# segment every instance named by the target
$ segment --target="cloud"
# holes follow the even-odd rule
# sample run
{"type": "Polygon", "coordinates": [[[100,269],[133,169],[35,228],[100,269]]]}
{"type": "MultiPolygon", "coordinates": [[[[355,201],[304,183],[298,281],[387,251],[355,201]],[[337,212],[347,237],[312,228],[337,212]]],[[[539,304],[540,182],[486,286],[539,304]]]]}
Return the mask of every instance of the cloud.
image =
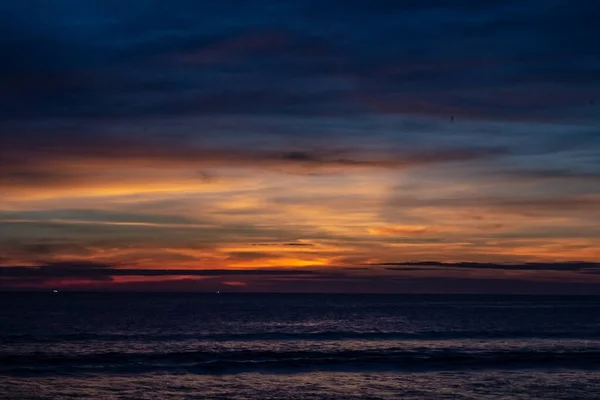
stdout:
{"type": "Polygon", "coordinates": [[[149,269],[125,268],[117,268],[113,265],[93,262],[75,261],[77,262],[54,262],[36,266],[20,266],[0,267],[0,275],[4,278],[19,278],[42,277],[82,279],[101,277],[114,277],[119,276],[140,277],[195,276],[199,277],[222,276],[275,276],[308,275],[315,274],[313,270],[297,269],[225,269],[149,269]]]}
{"type": "Polygon", "coordinates": [[[96,222],[101,223],[106,223],[138,225],[177,227],[184,227],[187,225],[198,226],[198,220],[193,220],[184,216],[163,214],[150,214],[135,212],[120,212],[107,210],[91,209],[50,209],[46,210],[0,211],[0,221],[7,220],[32,221],[31,222],[48,220],[77,221],[92,224],[96,222]]]}
{"type": "Polygon", "coordinates": [[[417,261],[415,262],[389,263],[378,264],[385,266],[389,270],[396,270],[400,271],[411,270],[418,270],[413,267],[434,267],[456,269],[483,269],[513,271],[566,271],[585,272],[594,271],[600,268],[600,263],[592,262],[559,262],[553,263],[539,262],[517,263],[492,263],[470,262],[461,262],[453,263],[433,261],[417,261]]]}
{"type": "Polygon", "coordinates": [[[293,242],[295,243],[252,243],[251,246],[261,247],[265,247],[272,246],[270,247],[288,246],[295,247],[293,246],[304,247],[311,247],[315,245],[311,243],[293,242]]]}
{"type": "Polygon", "coordinates": [[[538,198],[530,197],[513,198],[478,197],[418,199],[400,196],[395,196],[391,201],[391,205],[397,207],[428,208],[464,209],[493,211],[497,213],[501,213],[536,216],[537,215],[547,215],[558,212],[567,213],[580,213],[583,211],[594,213],[600,210],[600,198],[595,195],[562,195],[562,196],[538,198]]]}
{"type": "Polygon", "coordinates": [[[67,271],[72,273],[83,272],[90,270],[106,270],[115,266],[115,265],[90,261],[56,261],[33,267],[23,267],[26,268],[39,268],[47,271],[46,268],[50,268],[53,271],[67,271]]]}
{"type": "Polygon", "coordinates": [[[523,169],[519,170],[499,171],[495,172],[494,175],[503,176],[513,179],[518,180],[532,181],[539,180],[555,180],[578,181],[593,182],[600,181],[600,171],[579,171],[562,168],[564,169],[550,169],[528,170],[523,169]]]}
{"type": "Polygon", "coordinates": [[[337,150],[331,149],[304,151],[293,151],[252,148],[245,149],[203,144],[199,145],[185,141],[164,141],[148,138],[141,141],[107,136],[78,138],[68,136],[54,137],[50,140],[38,137],[30,138],[26,136],[7,139],[0,151],[3,167],[0,172],[0,186],[6,190],[46,189],[51,188],[71,190],[78,187],[103,187],[110,185],[118,191],[137,187],[140,191],[164,189],[215,187],[228,182],[210,176],[204,170],[218,168],[247,168],[301,174],[313,172],[340,173],[365,169],[404,169],[432,165],[492,158],[505,154],[506,149],[492,148],[439,149],[415,151],[360,152],[356,149],[337,150]],[[31,141],[36,142],[35,146],[30,146],[31,141]]]}
{"type": "MultiPolygon", "coordinates": [[[[102,263],[70,261],[61,263],[48,263],[34,267],[0,267],[0,277],[6,289],[56,288],[98,290],[143,290],[192,291],[241,290],[251,292],[294,292],[329,293],[333,292],[350,293],[538,293],[598,293],[598,283],[581,280],[535,280],[525,277],[510,279],[499,277],[448,277],[431,275],[432,271],[446,268],[447,270],[504,268],[506,264],[421,262],[401,264],[379,264],[388,266],[376,273],[364,274],[365,269],[373,270],[373,266],[341,267],[327,267],[316,269],[285,269],[279,268],[230,270],[191,270],[163,269],[157,270],[120,268],[102,263]],[[411,275],[395,275],[398,271],[428,273],[427,277],[411,275]]],[[[536,263],[514,264],[515,268],[522,268],[527,271],[540,270],[594,274],[598,271],[598,263],[536,263]]]]}
{"type": "Polygon", "coordinates": [[[200,65],[217,64],[234,61],[258,52],[268,52],[281,50],[287,48],[289,37],[283,32],[266,32],[253,32],[235,37],[225,39],[223,41],[211,44],[195,51],[191,51],[175,56],[174,61],[196,66],[200,65]]]}
{"type": "MultiPolygon", "coordinates": [[[[19,178],[19,171],[23,179],[34,178],[37,171],[28,169],[39,163],[44,163],[51,167],[58,167],[79,164],[84,168],[119,165],[133,167],[157,167],[168,168],[214,166],[251,166],[261,167],[289,165],[307,166],[399,168],[449,162],[474,160],[506,154],[508,149],[495,147],[478,147],[448,148],[421,150],[394,150],[386,152],[360,152],[356,149],[346,149],[324,148],[320,150],[300,151],[293,151],[259,148],[240,148],[213,144],[209,142],[200,144],[183,141],[165,140],[150,137],[140,138],[119,138],[108,135],[90,135],[81,139],[63,134],[50,139],[35,137],[26,134],[20,137],[6,138],[1,154],[6,166],[8,177],[19,178]],[[35,139],[37,146],[30,146],[30,139],[35,139]]],[[[44,178],[53,178],[50,173],[44,178]]]]}
{"type": "Polygon", "coordinates": [[[380,236],[405,236],[422,235],[439,232],[434,228],[423,226],[383,226],[381,227],[377,227],[369,228],[368,230],[370,234],[380,236]]]}
{"type": "Polygon", "coordinates": [[[0,266],[0,281],[3,288],[7,289],[48,288],[65,287],[107,290],[125,288],[137,284],[158,288],[162,287],[167,289],[175,282],[197,283],[193,290],[214,290],[221,284],[233,287],[245,287],[248,283],[244,280],[263,279],[270,277],[302,277],[319,274],[315,271],[306,269],[264,268],[258,269],[149,269],[126,267],[116,264],[103,263],[92,261],[59,261],[32,266],[0,266]]]}
{"type": "Polygon", "coordinates": [[[187,0],[174,0],[169,7],[106,4],[102,7],[84,5],[74,0],[37,5],[35,12],[10,0],[2,7],[2,59],[8,60],[1,68],[3,115],[12,118],[55,116],[124,117],[151,115],[275,113],[308,115],[337,112],[348,115],[375,108],[388,112],[445,116],[450,112],[471,117],[498,118],[593,118],[583,107],[597,88],[597,56],[589,51],[599,30],[592,17],[600,11],[596,2],[543,1],[539,0],[487,2],[485,6],[463,2],[378,2],[377,6],[357,1],[331,1],[319,6],[308,0],[280,2],[262,1],[256,5],[227,1],[211,6],[187,0]]]}
{"type": "Polygon", "coordinates": [[[281,255],[276,253],[272,253],[253,251],[238,251],[236,252],[228,252],[226,257],[230,260],[237,261],[250,261],[267,259],[271,259],[281,257],[281,255]]]}
{"type": "Polygon", "coordinates": [[[229,286],[238,287],[243,287],[247,286],[247,284],[246,282],[234,281],[223,281],[222,283],[225,285],[229,286]]]}

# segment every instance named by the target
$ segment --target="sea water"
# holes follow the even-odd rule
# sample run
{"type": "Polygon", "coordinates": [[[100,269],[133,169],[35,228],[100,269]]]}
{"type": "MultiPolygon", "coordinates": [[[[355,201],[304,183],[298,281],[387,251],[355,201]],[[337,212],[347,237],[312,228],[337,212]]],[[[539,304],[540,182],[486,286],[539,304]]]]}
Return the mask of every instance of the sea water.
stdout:
{"type": "Polygon", "coordinates": [[[7,399],[360,399],[600,399],[600,297],[432,295],[222,294],[166,293],[0,293],[0,398],[7,399]]]}

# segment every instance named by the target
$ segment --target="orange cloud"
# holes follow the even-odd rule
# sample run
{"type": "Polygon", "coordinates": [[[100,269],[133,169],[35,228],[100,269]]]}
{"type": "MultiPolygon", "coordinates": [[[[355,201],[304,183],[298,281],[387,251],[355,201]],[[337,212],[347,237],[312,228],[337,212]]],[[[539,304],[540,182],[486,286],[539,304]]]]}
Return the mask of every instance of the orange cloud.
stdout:
{"type": "Polygon", "coordinates": [[[403,226],[386,226],[369,228],[368,232],[373,235],[384,236],[403,236],[422,235],[431,233],[435,233],[439,232],[439,229],[426,226],[421,226],[417,225],[413,226],[409,225],[405,225],[403,226]]]}

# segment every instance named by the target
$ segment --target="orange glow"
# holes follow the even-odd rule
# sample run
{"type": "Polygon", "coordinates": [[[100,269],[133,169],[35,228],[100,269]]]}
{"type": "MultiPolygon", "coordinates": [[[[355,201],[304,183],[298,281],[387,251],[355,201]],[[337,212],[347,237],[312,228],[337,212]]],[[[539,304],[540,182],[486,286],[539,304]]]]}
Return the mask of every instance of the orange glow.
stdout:
{"type": "Polygon", "coordinates": [[[389,226],[370,228],[368,230],[369,233],[373,235],[388,236],[401,236],[420,235],[432,233],[436,233],[438,231],[433,228],[425,226],[420,226],[389,226]]]}
{"type": "MultiPolygon", "coordinates": [[[[133,157],[116,161],[75,159],[52,163],[51,167],[66,173],[72,169],[80,173],[65,182],[47,182],[38,187],[2,182],[5,195],[0,201],[0,243],[25,243],[21,246],[5,245],[2,265],[36,265],[42,260],[50,262],[69,262],[76,260],[101,263],[119,268],[164,269],[227,269],[238,270],[268,268],[323,270],[416,260],[501,262],[600,260],[600,233],[593,219],[584,217],[595,210],[592,200],[575,197],[541,204],[515,201],[503,203],[493,198],[475,202],[435,201],[439,198],[473,195],[480,189],[466,182],[430,183],[420,189],[413,183],[419,179],[403,166],[401,175],[373,165],[363,168],[334,161],[328,167],[341,170],[332,175],[305,174],[274,158],[259,167],[263,170],[249,169],[252,160],[239,158],[230,166],[220,165],[225,160],[201,161],[200,166],[211,166],[210,173],[190,170],[196,163],[194,157],[160,159],[154,168],[150,159],[133,157]],[[410,196],[389,190],[391,181],[413,187],[410,196]],[[583,211],[554,212],[570,202],[587,208],[583,211]]],[[[420,276],[451,276],[532,277],[532,273],[487,271],[449,271],[433,269],[411,273],[420,276]]],[[[175,277],[129,277],[115,276],[112,283],[174,281],[175,277]]],[[[103,285],[103,282],[57,281],[56,285],[103,285]]],[[[382,272],[355,270],[353,274],[374,275],[382,272]]],[[[242,287],[247,281],[229,280],[229,285],[242,287]]],[[[196,275],[193,280],[207,280],[196,275]]],[[[573,273],[571,279],[581,279],[573,273]]]]}

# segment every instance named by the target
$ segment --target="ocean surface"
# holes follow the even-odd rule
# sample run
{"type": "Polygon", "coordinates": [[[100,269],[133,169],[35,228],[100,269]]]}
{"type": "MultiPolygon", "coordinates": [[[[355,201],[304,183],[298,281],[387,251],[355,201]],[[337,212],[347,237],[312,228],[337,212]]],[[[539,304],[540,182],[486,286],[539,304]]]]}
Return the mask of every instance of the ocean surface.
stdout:
{"type": "Polygon", "coordinates": [[[437,399],[600,399],[600,297],[407,295],[193,294],[153,293],[0,293],[0,399],[437,399]]]}

